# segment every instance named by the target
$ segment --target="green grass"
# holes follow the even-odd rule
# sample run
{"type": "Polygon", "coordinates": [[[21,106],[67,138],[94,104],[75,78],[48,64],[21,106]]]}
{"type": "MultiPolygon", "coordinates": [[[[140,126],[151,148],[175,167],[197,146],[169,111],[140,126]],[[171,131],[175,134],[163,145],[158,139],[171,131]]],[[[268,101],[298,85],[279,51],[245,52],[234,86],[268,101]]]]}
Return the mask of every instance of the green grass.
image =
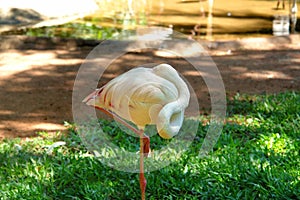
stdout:
{"type": "MultiPolygon", "coordinates": [[[[148,183],[147,190],[147,199],[267,199],[299,199],[300,195],[300,93],[288,92],[276,95],[250,96],[237,96],[232,100],[228,102],[228,112],[223,131],[212,153],[207,157],[200,159],[198,155],[203,138],[209,125],[204,125],[200,123],[196,137],[187,151],[182,154],[177,160],[166,167],[146,174],[148,183]]],[[[71,125],[68,134],[58,134],[53,138],[41,132],[39,137],[28,140],[15,139],[5,140],[0,143],[0,199],[123,199],[140,199],[138,175],[115,170],[103,164],[86,150],[74,128],[71,125]],[[48,149],[56,141],[63,141],[67,144],[48,149]]],[[[117,145],[134,150],[138,150],[138,139],[126,139],[122,131],[117,127],[115,123],[101,122],[105,129],[111,133],[117,145]]],[[[159,148],[168,143],[154,135],[152,148],[159,148]]]]}

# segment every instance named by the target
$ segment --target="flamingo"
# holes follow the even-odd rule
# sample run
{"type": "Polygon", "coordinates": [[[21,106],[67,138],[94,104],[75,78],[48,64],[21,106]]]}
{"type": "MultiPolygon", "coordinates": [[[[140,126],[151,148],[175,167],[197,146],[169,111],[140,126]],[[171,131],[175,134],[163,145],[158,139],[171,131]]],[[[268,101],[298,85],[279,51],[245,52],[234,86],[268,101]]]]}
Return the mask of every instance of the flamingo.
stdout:
{"type": "Polygon", "coordinates": [[[189,103],[190,95],[187,85],[172,66],[167,64],[160,64],[152,68],[137,67],[128,71],[113,79],[101,88],[94,91],[82,101],[86,104],[100,110],[126,126],[137,134],[140,139],[140,173],[139,175],[141,195],[141,200],[145,199],[146,184],[147,184],[144,174],[144,157],[147,157],[150,152],[150,138],[144,133],[144,129],[147,124],[152,124],[156,125],[157,132],[163,139],[170,139],[178,133],[182,125],[184,117],[184,112],[189,103]],[[127,122],[132,121],[138,128],[138,130],[127,122]]]}
{"type": "Polygon", "coordinates": [[[282,4],[282,9],[285,9],[285,0],[277,0],[277,8],[278,10],[281,2],[282,4]]]}

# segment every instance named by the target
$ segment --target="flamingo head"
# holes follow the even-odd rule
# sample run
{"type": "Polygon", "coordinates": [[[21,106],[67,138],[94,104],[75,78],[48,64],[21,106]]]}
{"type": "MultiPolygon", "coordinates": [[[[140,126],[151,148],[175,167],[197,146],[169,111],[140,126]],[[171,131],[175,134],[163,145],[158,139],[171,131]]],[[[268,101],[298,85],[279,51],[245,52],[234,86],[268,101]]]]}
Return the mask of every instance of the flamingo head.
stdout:
{"type": "Polygon", "coordinates": [[[161,137],[165,139],[169,139],[177,135],[183,123],[184,117],[184,111],[185,109],[179,106],[177,102],[171,102],[163,107],[159,113],[158,116],[156,125],[158,133],[161,137]]]}

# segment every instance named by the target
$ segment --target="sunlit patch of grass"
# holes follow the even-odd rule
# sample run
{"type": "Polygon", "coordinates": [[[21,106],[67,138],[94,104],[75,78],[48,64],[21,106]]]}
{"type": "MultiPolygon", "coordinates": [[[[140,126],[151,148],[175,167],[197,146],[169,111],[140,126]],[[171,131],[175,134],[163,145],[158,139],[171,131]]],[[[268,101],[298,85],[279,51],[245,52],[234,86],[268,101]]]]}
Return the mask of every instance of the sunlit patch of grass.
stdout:
{"type": "Polygon", "coordinates": [[[74,22],[72,23],[68,23],[60,25],[49,26],[36,28],[27,28],[16,30],[9,31],[1,33],[3,35],[24,35],[38,37],[52,37],[71,38],[94,39],[100,40],[109,39],[120,39],[128,37],[128,35],[134,35],[134,30],[123,30],[119,27],[104,27],[97,25],[93,23],[74,22]]]}
{"type": "MultiPolygon", "coordinates": [[[[300,145],[300,94],[295,92],[289,92],[276,95],[246,96],[238,95],[229,103],[228,114],[222,133],[213,151],[205,158],[198,157],[202,142],[210,123],[199,123],[198,131],[194,140],[186,151],[180,154],[178,158],[168,166],[156,171],[146,173],[148,183],[147,190],[147,199],[298,199],[300,192],[300,157],[299,153],[300,145]]],[[[27,140],[15,139],[5,140],[0,143],[0,199],[136,199],[140,198],[138,175],[115,170],[102,163],[87,150],[78,134],[74,125],[66,124],[69,128],[68,134],[59,133],[50,136],[45,132],[40,133],[39,137],[27,140]]],[[[134,152],[138,152],[138,138],[128,135],[114,122],[100,121],[101,126],[108,133],[111,140],[115,145],[134,152]]],[[[151,140],[153,149],[157,150],[170,143],[153,134],[151,140]]],[[[149,131],[154,131],[153,127],[149,127],[149,131]]]]}

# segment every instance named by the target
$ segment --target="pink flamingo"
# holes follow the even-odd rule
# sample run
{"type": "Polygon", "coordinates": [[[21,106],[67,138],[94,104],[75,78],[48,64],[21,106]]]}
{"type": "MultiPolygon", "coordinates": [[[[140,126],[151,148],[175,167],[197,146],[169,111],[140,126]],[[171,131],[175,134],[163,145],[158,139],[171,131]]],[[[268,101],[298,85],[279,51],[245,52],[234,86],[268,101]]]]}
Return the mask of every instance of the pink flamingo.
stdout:
{"type": "Polygon", "coordinates": [[[84,99],[83,102],[98,109],[112,117],[126,126],[137,134],[140,138],[140,178],[141,200],[145,199],[146,184],[146,179],[144,175],[144,157],[147,157],[150,150],[150,140],[148,136],[144,134],[144,127],[148,124],[155,124],[159,135],[163,138],[169,139],[178,134],[183,122],[184,116],[184,112],[189,103],[190,95],[187,85],[181,78],[175,69],[167,64],[161,64],[151,68],[145,68],[141,67],[135,68],[113,79],[101,88],[93,92],[84,99]],[[139,128],[136,129],[124,120],[132,121],[139,128]]]}
{"type": "Polygon", "coordinates": [[[282,3],[282,9],[285,9],[285,0],[277,0],[277,7],[275,8],[279,9],[280,3],[282,3]]]}

